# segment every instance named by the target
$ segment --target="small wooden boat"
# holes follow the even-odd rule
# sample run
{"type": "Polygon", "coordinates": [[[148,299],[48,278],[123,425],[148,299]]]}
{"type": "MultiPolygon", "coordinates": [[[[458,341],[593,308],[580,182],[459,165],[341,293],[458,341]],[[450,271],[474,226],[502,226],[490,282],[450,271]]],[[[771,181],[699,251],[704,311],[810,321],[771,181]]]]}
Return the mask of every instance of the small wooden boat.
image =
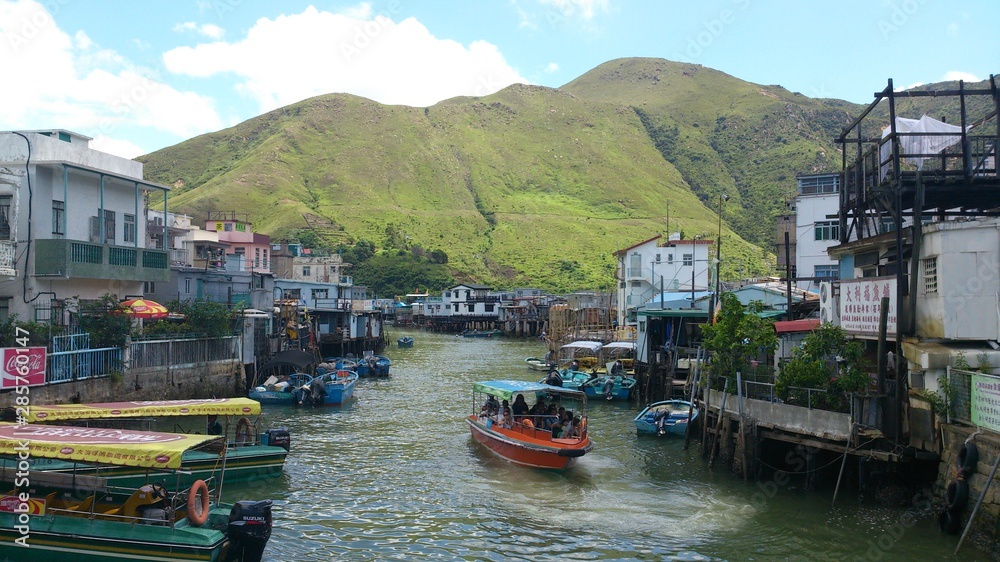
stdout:
{"type": "Polygon", "coordinates": [[[614,400],[628,400],[637,383],[637,379],[627,376],[598,376],[590,380],[583,385],[583,390],[589,398],[602,398],[609,401],[614,400]]]}
{"type": "Polygon", "coordinates": [[[294,403],[298,405],[327,406],[341,405],[352,398],[355,386],[359,376],[357,372],[344,369],[318,375],[306,386],[300,387],[293,392],[294,403]]]}
{"type": "Polygon", "coordinates": [[[271,377],[261,385],[254,388],[248,394],[249,398],[258,401],[263,404],[278,404],[291,405],[293,401],[293,390],[308,385],[314,377],[306,373],[296,372],[289,375],[283,375],[279,377],[271,377]]]}
{"type": "Polygon", "coordinates": [[[699,412],[697,407],[692,407],[690,402],[682,400],[667,400],[650,404],[639,413],[634,419],[637,432],[646,434],[667,435],[684,435],[689,424],[697,418],[699,412]]]}
{"type": "Polygon", "coordinates": [[[357,372],[360,377],[388,377],[390,373],[391,361],[388,357],[381,355],[369,354],[358,360],[353,370],[357,372]]]}
{"type": "Polygon", "coordinates": [[[546,361],[542,358],[534,357],[528,357],[524,359],[524,361],[529,369],[534,370],[547,372],[553,369],[555,365],[553,362],[546,361]]]}
{"type": "Polygon", "coordinates": [[[413,346],[414,342],[414,337],[405,336],[397,339],[397,347],[402,348],[409,348],[413,346]]]}
{"type": "MultiPolygon", "coordinates": [[[[211,437],[222,436],[228,447],[225,464],[220,463],[218,451],[193,448],[184,452],[182,471],[178,473],[179,484],[187,486],[199,479],[221,478],[223,474],[226,482],[247,482],[280,477],[291,445],[287,428],[262,429],[261,403],[248,398],[224,398],[79,404],[33,405],[25,417],[27,423],[59,423],[80,426],[116,429],[145,429],[168,422],[176,427],[195,425],[194,433],[217,432],[211,437]],[[210,428],[206,420],[215,422],[210,428]]],[[[147,481],[147,470],[120,466],[103,469],[109,483],[121,487],[138,487],[147,481]]],[[[70,463],[48,460],[36,469],[83,473],[93,472],[70,463]]],[[[13,459],[0,459],[0,468],[17,466],[13,459]]]]}
{"type": "Polygon", "coordinates": [[[586,397],[582,392],[526,381],[497,380],[473,383],[473,411],[466,419],[473,438],[498,455],[513,463],[529,467],[560,470],[572,467],[577,460],[594,448],[587,430],[586,397]],[[546,426],[545,416],[524,416],[517,420],[491,415],[490,400],[501,400],[512,403],[517,395],[525,396],[526,400],[534,402],[544,395],[556,395],[567,400],[579,400],[579,426],[565,435],[542,428],[546,426]]]}
{"type": "MultiPolygon", "coordinates": [[[[93,561],[143,560],[152,561],[189,560],[260,562],[272,529],[271,500],[240,501],[235,504],[216,503],[212,498],[222,497],[221,489],[211,493],[206,482],[198,479],[190,488],[173,493],[159,484],[148,483],[136,488],[114,488],[102,477],[31,470],[30,478],[17,478],[15,472],[10,472],[12,489],[0,499],[0,560],[70,560],[93,561]]],[[[181,469],[185,451],[214,443],[224,453],[223,437],[114,429],[2,423],[0,427],[0,454],[15,456],[30,442],[30,457],[61,462],[87,463],[106,467],[128,467],[167,474],[181,469]]]]}

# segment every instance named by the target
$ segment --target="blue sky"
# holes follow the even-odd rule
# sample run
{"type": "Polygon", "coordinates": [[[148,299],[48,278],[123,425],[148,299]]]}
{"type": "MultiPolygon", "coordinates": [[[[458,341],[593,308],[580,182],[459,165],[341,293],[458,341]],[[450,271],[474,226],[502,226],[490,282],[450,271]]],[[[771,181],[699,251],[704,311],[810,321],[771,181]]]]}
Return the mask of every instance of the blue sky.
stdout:
{"type": "Polygon", "coordinates": [[[121,0],[0,0],[0,59],[7,74],[0,90],[0,130],[68,129],[93,137],[92,147],[130,158],[235,124],[281,106],[324,93],[347,92],[390,104],[425,106],[459,95],[486,95],[517,81],[557,88],[607,60],[624,57],[654,57],[700,64],[756,84],[776,84],[806,95],[869,103],[891,77],[897,89],[950,79],[983,80],[1000,70],[995,28],[1000,18],[1000,3],[995,0],[841,0],[822,2],[783,0],[628,1],[610,0],[491,0],[441,1],[391,0],[384,2],[221,0],[127,1],[121,0]]]}

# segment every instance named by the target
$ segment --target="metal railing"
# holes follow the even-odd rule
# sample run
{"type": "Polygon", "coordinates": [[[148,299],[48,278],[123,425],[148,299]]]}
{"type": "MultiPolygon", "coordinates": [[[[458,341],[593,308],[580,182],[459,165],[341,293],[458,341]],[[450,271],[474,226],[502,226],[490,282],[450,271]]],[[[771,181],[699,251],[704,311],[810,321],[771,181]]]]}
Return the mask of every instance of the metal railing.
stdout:
{"type": "Polygon", "coordinates": [[[239,358],[239,338],[235,336],[219,338],[173,339],[168,340],[136,341],[131,342],[129,350],[129,368],[147,368],[196,363],[219,361],[239,358]]]}
{"type": "Polygon", "coordinates": [[[122,370],[121,348],[100,348],[102,349],[68,351],[52,353],[48,355],[47,383],[54,383],[108,376],[113,372],[122,370]]]}

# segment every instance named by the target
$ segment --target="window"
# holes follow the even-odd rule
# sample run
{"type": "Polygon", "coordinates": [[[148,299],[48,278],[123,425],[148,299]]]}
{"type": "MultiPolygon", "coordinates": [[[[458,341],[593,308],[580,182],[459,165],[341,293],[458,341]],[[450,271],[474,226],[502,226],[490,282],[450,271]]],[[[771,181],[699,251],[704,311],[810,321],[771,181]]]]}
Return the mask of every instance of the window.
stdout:
{"type": "Polygon", "coordinates": [[[115,211],[104,209],[105,243],[110,244],[114,244],[116,239],[116,224],[115,211]]]}
{"type": "Polygon", "coordinates": [[[494,312],[494,305],[492,304],[485,304],[485,311],[486,313],[490,313],[494,312]]]}
{"type": "Polygon", "coordinates": [[[655,257],[655,261],[659,263],[660,261],[661,263],[661,254],[659,253],[657,253],[655,257]]]}
{"type": "Polygon", "coordinates": [[[938,292],[937,268],[936,257],[923,259],[924,285],[924,292],[928,294],[938,292]]]}
{"type": "Polygon", "coordinates": [[[670,253],[671,254],[667,254],[667,263],[669,264],[673,264],[674,260],[674,254],[670,253]]]}
{"type": "Polygon", "coordinates": [[[65,233],[63,228],[65,216],[65,202],[53,200],[52,203],[52,234],[59,235],[64,235],[65,233]]]}
{"type": "Polygon", "coordinates": [[[829,175],[799,177],[798,180],[799,193],[804,195],[815,194],[826,194],[839,192],[839,175],[829,175]]]}
{"type": "Polygon", "coordinates": [[[312,297],[314,300],[319,299],[328,299],[328,289],[312,289],[312,297]]]}
{"type": "Polygon", "coordinates": [[[187,294],[191,293],[191,279],[189,278],[185,278],[184,281],[184,293],[187,294]]]}
{"type": "Polygon", "coordinates": [[[136,228],[135,215],[131,214],[124,214],[123,218],[124,226],[123,232],[124,242],[136,242],[136,228]]]}
{"type": "Polygon", "coordinates": [[[156,291],[155,286],[155,282],[144,282],[143,294],[146,295],[155,294],[156,291]]]}
{"type": "Polygon", "coordinates": [[[10,318],[10,314],[9,310],[11,298],[7,297],[8,298],[0,298],[0,322],[7,322],[10,318]]]}
{"type": "Polygon", "coordinates": [[[453,311],[457,313],[459,308],[459,304],[458,303],[454,303],[456,304],[453,304],[453,311]]]}
{"type": "Polygon", "coordinates": [[[224,224],[224,231],[229,232],[231,232],[233,229],[233,224],[228,222],[224,224]]]}
{"type": "Polygon", "coordinates": [[[10,222],[11,218],[10,213],[12,202],[12,196],[8,195],[0,196],[0,239],[6,240],[10,240],[12,235],[10,222]]]}
{"type": "Polygon", "coordinates": [[[252,289],[264,289],[264,279],[262,275],[258,275],[254,274],[252,277],[252,289]]]}
{"type": "Polygon", "coordinates": [[[303,277],[310,277],[311,275],[311,266],[302,266],[302,273],[303,277]]]}
{"type": "Polygon", "coordinates": [[[693,266],[693,254],[683,254],[683,260],[682,265],[688,267],[693,266]]]}
{"type": "Polygon", "coordinates": [[[261,249],[259,248],[255,248],[255,254],[254,265],[255,269],[260,267],[261,259],[261,249]]]}
{"type": "Polygon", "coordinates": [[[884,233],[893,232],[895,229],[895,220],[891,217],[880,217],[879,232],[884,233]]]}
{"type": "Polygon", "coordinates": [[[839,222],[835,221],[817,221],[815,224],[815,240],[819,241],[828,240],[840,240],[839,222]]]}
{"type": "Polygon", "coordinates": [[[816,265],[814,268],[814,275],[816,278],[831,279],[839,279],[839,269],[838,265],[816,265]]]}

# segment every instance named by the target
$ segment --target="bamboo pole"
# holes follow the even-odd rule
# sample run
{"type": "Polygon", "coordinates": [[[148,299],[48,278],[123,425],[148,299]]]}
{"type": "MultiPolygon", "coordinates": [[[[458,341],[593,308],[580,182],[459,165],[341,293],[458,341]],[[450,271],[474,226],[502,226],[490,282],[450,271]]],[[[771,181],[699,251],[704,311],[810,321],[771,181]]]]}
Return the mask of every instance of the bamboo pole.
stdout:
{"type": "Polygon", "coordinates": [[[728,377],[724,384],[723,395],[716,424],[715,432],[712,439],[712,444],[709,453],[709,462],[708,467],[712,469],[716,456],[716,452],[720,434],[722,429],[723,421],[728,394],[728,377]]]}

